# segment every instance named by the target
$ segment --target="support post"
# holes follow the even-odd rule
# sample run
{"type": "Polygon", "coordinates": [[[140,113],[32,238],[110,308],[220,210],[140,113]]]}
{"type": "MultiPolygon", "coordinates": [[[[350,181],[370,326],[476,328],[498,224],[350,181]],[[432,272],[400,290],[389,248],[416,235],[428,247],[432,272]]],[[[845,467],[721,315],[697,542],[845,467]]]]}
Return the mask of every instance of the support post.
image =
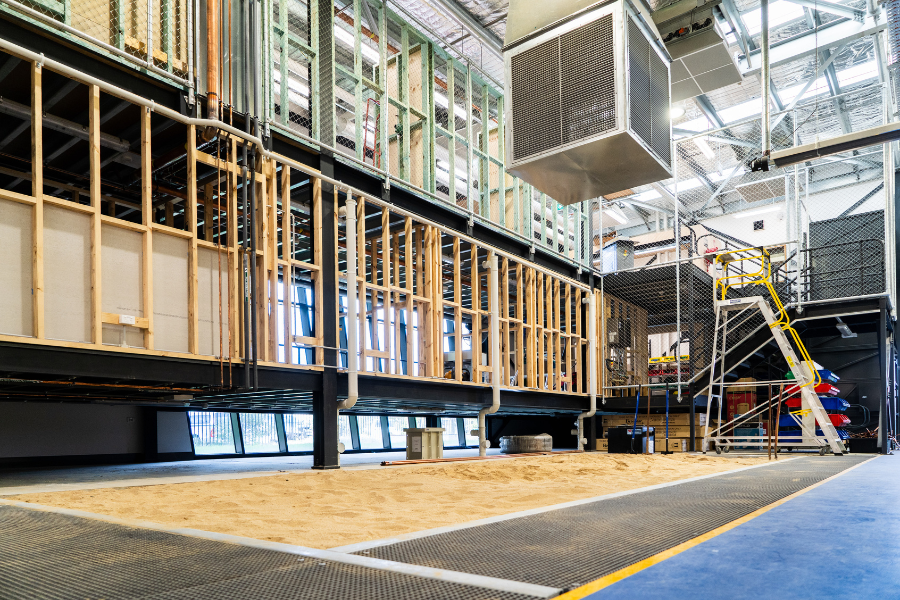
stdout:
{"type": "MultiPolygon", "coordinates": [[[[322,222],[313,229],[320,234],[322,251],[320,276],[322,281],[323,303],[316,308],[322,313],[323,366],[321,390],[313,393],[313,469],[339,469],[338,441],[337,360],[337,287],[335,246],[336,242],[336,194],[333,185],[316,179],[313,188],[314,199],[321,207],[322,222]]],[[[320,158],[320,170],[324,176],[333,177],[334,169],[333,159],[323,154],[320,158]]]]}
{"type": "Polygon", "coordinates": [[[32,150],[32,194],[35,200],[33,215],[33,283],[33,336],[37,339],[45,338],[44,323],[44,282],[43,239],[43,158],[42,135],[42,66],[38,63],[32,63],[32,118],[31,122],[32,150]]]}

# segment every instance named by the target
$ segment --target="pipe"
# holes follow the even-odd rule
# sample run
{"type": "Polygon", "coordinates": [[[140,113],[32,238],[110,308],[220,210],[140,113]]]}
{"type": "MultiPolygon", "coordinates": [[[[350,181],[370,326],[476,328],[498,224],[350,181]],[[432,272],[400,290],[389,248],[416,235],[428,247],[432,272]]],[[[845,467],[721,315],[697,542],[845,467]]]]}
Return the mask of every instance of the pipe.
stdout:
{"type": "Polygon", "coordinates": [[[492,406],[479,410],[478,418],[479,456],[486,456],[486,452],[491,443],[486,438],[486,415],[496,413],[500,405],[501,373],[499,307],[499,279],[498,256],[496,252],[491,252],[490,261],[483,262],[483,267],[490,269],[489,286],[491,348],[492,382],[492,406]]]}
{"type": "MultiPolygon", "coordinates": [[[[282,155],[267,150],[262,140],[250,134],[248,127],[243,131],[222,121],[214,121],[203,118],[192,118],[116,86],[37,53],[28,50],[0,37],[0,48],[23,59],[37,62],[58,73],[89,85],[95,85],[102,90],[123,100],[145,107],[167,118],[186,125],[193,125],[198,129],[213,126],[245,142],[256,146],[260,155],[286,165],[309,176],[342,189],[352,190],[357,196],[379,207],[389,207],[395,214],[414,218],[420,224],[434,227],[442,231],[446,231],[446,226],[396,205],[387,203],[381,197],[373,195],[328,176],[309,166],[282,155]]],[[[568,283],[577,288],[588,291],[589,287],[581,282],[534,263],[531,267],[537,271],[568,283]]],[[[484,241],[454,230],[454,235],[462,241],[484,248],[484,241]]],[[[492,252],[516,261],[522,261],[522,256],[496,248],[489,248],[492,252]]]]}
{"type": "Polygon", "coordinates": [[[346,204],[346,249],[347,271],[347,331],[348,341],[347,345],[348,367],[348,395],[346,399],[338,402],[338,410],[353,408],[358,399],[358,330],[357,275],[357,230],[356,211],[357,203],[348,190],[346,204]]]}
{"type": "Polygon", "coordinates": [[[597,375],[596,334],[596,297],[593,292],[589,292],[588,298],[584,299],[588,304],[588,315],[587,324],[589,333],[588,336],[588,388],[590,400],[590,406],[589,410],[578,415],[577,422],[577,450],[583,450],[587,441],[584,435],[583,423],[583,419],[595,416],[597,405],[597,385],[596,387],[597,375]]]}
{"type": "Polygon", "coordinates": [[[207,78],[207,118],[211,120],[218,120],[219,116],[218,111],[219,100],[218,95],[219,83],[218,79],[219,63],[219,50],[218,46],[219,34],[219,7],[218,0],[207,0],[207,13],[206,17],[207,31],[207,78]]]}
{"type": "Polygon", "coordinates": [[[760,40],[761,50],[761,78],[762,88],[761,92],[762,110],[762,147],[763,161],[767,158],[771,151],[771,137],[769,108],[770,86],[769,33],[769,0],[761,0],[761,36],[760,40]]]}

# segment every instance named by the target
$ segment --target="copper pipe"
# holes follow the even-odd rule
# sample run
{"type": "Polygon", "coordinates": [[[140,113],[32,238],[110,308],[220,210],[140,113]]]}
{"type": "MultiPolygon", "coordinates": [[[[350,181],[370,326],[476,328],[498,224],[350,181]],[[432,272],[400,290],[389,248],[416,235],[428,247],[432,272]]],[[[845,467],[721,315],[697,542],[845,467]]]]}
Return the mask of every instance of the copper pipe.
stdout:
{"type": "Polygon", "coordinates": [[[207,0],[207,114],[207,118],[211,120],[217,120],[219,100],[218,95],[219,82],[218,78],[219,68],[219,4],[218,0],[207,0]]]}

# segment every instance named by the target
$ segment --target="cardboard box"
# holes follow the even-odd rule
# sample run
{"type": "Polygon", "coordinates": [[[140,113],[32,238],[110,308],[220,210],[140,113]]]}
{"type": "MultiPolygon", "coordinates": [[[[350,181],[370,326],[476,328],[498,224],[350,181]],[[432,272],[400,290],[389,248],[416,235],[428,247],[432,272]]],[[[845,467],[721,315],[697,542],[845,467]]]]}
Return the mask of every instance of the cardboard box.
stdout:
{"type": "Polygon", "coordinates": [[[602,439],[596,439],[596,450],[599,452],[608,452],[608,440],[604,438],[602,439]]]}
{"type": "MultiPolygon", "coordinates": [[[[680,438],[674,439],[670,438],[668,441],[669,445],[669,451],[676,452],[690,452],[690,438],[680,438]]],[[[656,447],[658,453],[666,450],[666,441],[663,437],[656,440],[656,447]]],[[[695,451],[699,452],[702,451],[702,445],[703,437],[695,438],[695,451]]]]}
{"type": "MultiPolygon", "coordinates": [[[[635,420],[633,415],[602,415],[602,424],[604,427],[627,426],[633,425],[635,420]]],[[[644,414],[637,417],[637,425],[644,426],[663,427],[666,423],[666,414],[655,414],[649,415],[644,414]]],[[[668,422],[670,426],[690,426],[690,415],[686,413],[670,414],[668,422]]],[[[705,413],[695,413],[695,424],[703,427],[706,423],[706,414],[705,413]]],[[[716,418],[712,422],[717,422],[716,418]]]]}

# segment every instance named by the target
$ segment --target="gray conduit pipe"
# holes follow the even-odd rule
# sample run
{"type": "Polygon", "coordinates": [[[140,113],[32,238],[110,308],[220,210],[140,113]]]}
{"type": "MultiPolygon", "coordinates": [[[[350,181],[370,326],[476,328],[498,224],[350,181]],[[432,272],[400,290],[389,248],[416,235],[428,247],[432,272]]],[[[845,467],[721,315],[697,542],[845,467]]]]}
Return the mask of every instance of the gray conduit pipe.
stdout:
{"type": "Polygon", "coordinates": [[[348,189],[346,204],[346,231],[347,289],[347,332],[348,338],[347,345],[348,367],[348,395],[346,399],[338,402],[337,406],[338,410],[349,409],[355,405],[358,399],[358,333],[357,270],[357,232],[356,213],[357,203],[348,189]]]}
{"type": "Polygon", "coordinates": [[[491,443],[486,438],[486,415],[496,413],[500,406],[501,376],[502,371],[500,351],[499,293],[498,254],[492,251],[490,260],[483,263],[483,267],[490,269],[489,282],[491,348],[492,384],[492,406],[480,410],[478,416],[479,456],[486,456],[486,452],[491,443]]]}
{"type": "Polygon", "coordinates": [[[577,450],[584,450],[584,446],[587,442],[584,433],[583,419],[595,416],[597,405],[597,365],[596,342],[596,297],[594,293],[590,291],[588,298],[583,299],[588,302],[588,317],[587,321],[589,330],[588,339],[588,388],[590,399],[590,407],[588,411],[579,414],[577,418],[577,450]]]}

